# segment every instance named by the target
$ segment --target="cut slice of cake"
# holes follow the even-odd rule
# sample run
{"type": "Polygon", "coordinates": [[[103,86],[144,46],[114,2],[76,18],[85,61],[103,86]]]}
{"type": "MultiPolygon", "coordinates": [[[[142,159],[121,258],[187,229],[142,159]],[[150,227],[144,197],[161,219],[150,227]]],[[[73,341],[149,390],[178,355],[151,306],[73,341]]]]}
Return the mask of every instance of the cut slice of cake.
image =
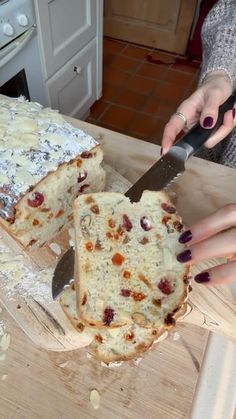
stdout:
{"type": "Polygon", "coordinates": [[[127,197],[118,193],[96,193],[78,197],[74,204],[74,217],[76,236],[76,259],[75,280],[78,302],[78,315],[87,326],[110,328],[135,324],[144,328],[153,328],[159,330],[174,323],[182,306],[185,302],[188,290],[188,268],[176,260],[176,255],[184,248],[178,241],[179,234],[183,227],[180,218],[176,213],[176,209],[164,192],[144,191],[140,201],[132,204],[127,197]]]}
{"type": "Polygon", "coordinates": [[[90,136],[66,122],[59,113],[35,103],[29,102],[21,98],[16,99],[0,96],[0,189],[0,221],[10,233],[16,239],[26,248],[40,246],[50,239],[73,219],[72,204],[77,195],[103,190],[105,185],[105,172],[101,166],[103,154],[99,144],[90,136]]]}

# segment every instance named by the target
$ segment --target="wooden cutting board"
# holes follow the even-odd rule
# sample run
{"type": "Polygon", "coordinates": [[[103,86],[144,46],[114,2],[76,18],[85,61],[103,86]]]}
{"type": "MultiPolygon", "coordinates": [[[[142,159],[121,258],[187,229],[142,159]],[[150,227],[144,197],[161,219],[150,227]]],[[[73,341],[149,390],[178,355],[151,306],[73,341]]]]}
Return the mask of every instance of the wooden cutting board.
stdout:
{"type": "MultiPolygon", "coordinates": [[[[72,327],[63,312],[58,301],[53,301],[51,295],[51,285],[52,277],[57,261],[69,247],[70,237],[67,230],[62,232],[51,241],[39,249],[26,252],[0,227],[1,246],[0,251],[0,300],[25,333],[40,347],[48,350],[59,351],[67,351],[87,346],[92,339],[86,332],[80,333],[72,327]]],[[[222,334],[236,342],[236,307],[230,299],[229,293],[223,287],[211,288],[200,287],[193,284],[193,291],[188,298],[187,310],[182,320],[222,334]]],[[[109,166],[105,165],[107,176],[106,191],[124,192],[131,186],[130,182],[109,166]]],[[[202,270],[212,266],[217,262],[200,263],[194,270],[202,270]]]]}
{"type": "MultiPolygon", "coordinates": [[[[0,315],[7,325],[7,330],[11,335],[11,343],[6,355],[5,363],[0,362],[0,376],[6,378],[1,382],[0,403],[0,410],[3,417],[34,419],[39,418],[63,419],[88,418],[128,418],[173,419],[188,418],[196,382],[199,373],[208,333],[204,329],[190,325],[179,325],[167,339],[147,353],[144,359],[139,365],[128,362],[117,368],[108,369],[100,365],[96,360],[87,358],[85,349],[66,352],[48,352],[35,348],[4,309],[0,315]],[[95,411],[89,401],[89,395],[92,388],[98,389],[101,398],[99,410],[95,411]]],[[[236,189],[235,174],[233,170],[192,158],[189,170],[172,189],[178,192],[177,206],[184,219],[185,223],[189,224],[219,207],[234,200],[236,189]]],[[[137,140],[79,121],[71,120],[74,124],[102,141],[107,162],[132,183],[140,176],[159,156],[159,147],[137,140]]],[[[232,301],[229,291],[225,287],[224,292],[230,302],[232,301]]]]}

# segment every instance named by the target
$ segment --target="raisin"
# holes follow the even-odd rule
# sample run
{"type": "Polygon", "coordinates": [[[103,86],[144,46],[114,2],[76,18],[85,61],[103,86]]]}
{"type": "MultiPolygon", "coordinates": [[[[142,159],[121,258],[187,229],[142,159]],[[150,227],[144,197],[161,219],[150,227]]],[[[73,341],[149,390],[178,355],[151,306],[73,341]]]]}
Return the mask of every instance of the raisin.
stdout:
{"type": "Polygon", "coordinates": [[[128,231],[128,232],[131,231],[131,230],[133,227],[132,223],[129,218],[125,213],[123,216],[123,220],[122,227],[128,231]]]}
{"type": "Polygon", "coordinates": [[[145,297],[146,299],[146,295],[141,292],[132,292],[132,298],[136,301],[142,301],[145,297]]]}
{"type": "Polygon", "coordinates": [[[17,306],[17,309],[21,309],[21,305],[19,303],[17,306]]]}
{"type": "Polygon", "coordinates": [[[39,220],[38,219],[34,219],[32,223],[33,226],[36,226],[40,224],[39,220]]]}
{"type": "Polygon", "coordinates": [[[44,202],[44,198],[43,194],[39,192],[35,192],[32,196],[32,199],[27,199],[27,202],[30,207],[36,208],[40,206],[44,202]]]}
{"type": "Polygon", "coordinates": [[[77,178],[77,182],[79,183],[83,181],[87,178],[87,172],[85,171],[83,172],[79,172],[79,174],[77,178]]]}
{"type": "Polygon", "coordinates": [[[60,217],[64,214],[64,210],[62,208],[55,214],[55,218],[59,218],[60,217]]]}
{"type": "Polygon", "coordinates": [[[85,152],[82,152],[80,156],[83,158],[90,158],[94,155],[92,153],[88,151],[83,151],[85,152]]]}
{"type": "Polygon", "coordinates": [[[108,307],[106,308],[105,308],[103,317],[103,321],[105,325],[110,325],[110,324],[114,318],[114,309],[113,309],[109,307],[108,307]]]}
{"type": "Polygon", "coordinates": [[[129,297],[131,294],[131,290],[127,289],[121,289],[121,293],[120,294],[124,297],[129,297]]]}
{"type": "Polygon", "coordinates": [[[121,237],[124,233],[124,231],[120,225],[119,226],[117,230],[117,232],[121,237]]]}
{"type": "Polygon", "coordinates": [[[91,252],[93,249],[93,245],[91,241],[87,242],[85,246],[88,251],[91,252]]]}
{"type": "Polygon", "coordinates": [[[124,337],[126,339],[124,340],[130,341],[134,339],[134,333],[132,332],[127,333],[124,337]]]}
{"type": "Polygon", "coordinates": [[[28,246],[31,246],[37,242],[37,240],[35,239],[34,239],[30,240],[30,242],[28,244],[28,246]]]}
{"type": "Polygon", "coordinates": [[[76,163],[77,167],[81,167],[82,163],[83,163],[81,159],[78,158],[76,163]]]}
{"type": "Polygon", "coordinates": [[[97,238],[95,245],[95,250],[101,250],[102,248],[101,241],[97,238]]]}
{"type": "Polygon", "coordinates": [[[172,315],[172,314],[169,313],[164,320],[164,321],[167,326],[171,326],[172,325],[174,326],[176,322],[175,321],[175,320],[172,315]]]}
{"type": "Polygon", "coordinates": [[[158,307],[161,307],[162,301],[161,299],[155,299],[155,297],[152,301],[153,304],[158,307]]]}
{"type": "Polygon", "coordinates": [[[73,214],[71,214],[67,216],[68,221],[72,221],[73,219],[73,214]]]}
{"type": "Polygon", "coordinates": [[[109,239],[113,238],[113,236],[111,232],[107,232],[106,234],[107,238],[111,238],[109,239]]]}
{"type": "Polygon", "coordinates": [[[139,243],[144,245],[148,243],[149,241],[147,237],[143,237],[143,239],[139,241],[139,243]]]}
{"type": "Polygon", "coordinates": [[[131,273],[127,270],[124,270],[123,275],[124,278],[129,279],[131,277],[131,273]]]}
{"type": "Polygon", "coordinates": [[[103,339],[101,335],[100,334],[96,334],[95,336],[95,340],[99,343],[103,343],[103,339]]]}
{"type": "Polygon", "coordinates": [[[89,184],[85,184],[83,185],[79,188],[79,192],[82,193],[83,193],[85,189],[89,188],[91,186],[89,184]]]}
{"type": "Polygon", "coordinates": [[[94,203],[94,200],[92,196],[90,195],[85,198],[85,203],[88,204],[94,203]]]}
{"type": "Polygon", "coordinates": [[[110,228],[114,228],[115,226],[115,221],[114,220],[110,218],[108,221],[108,224],[110,228]]]}
{"type": "Polygon", "coordinates": [[[87,301],[87,295],[85,292],[84,294],[81,305],[85,305],[87,301]]]}
{"type": "Polygon", "coordinates": [[[162,224],[167,225],[168,221],[172,218],[168,216],[163,216],[163,217],[161,221],[162,224]]]}
{"type": "Polygon", "coordinates": [[[143,229],[143,230],[148,231],[152,228],[151,225],[150,221],[146,216],[142,216],[144,217],[141,217],[140,222],[140,224],[143,229]]]}
{"type": "Polygon", "coordinates": [[[83,322],[82,324],[81,322],[77,324],[76,327],[79,331],[79,332],[83,332],[83,331],[85,327],[83,324],[83,322]]]}
{"type": "Polygon", "coordinates": [[[179,221],[174,221],[173,224],[174,229],[178,231],[179,232],[181,232],[183,229],[183,224],[179,221]]]}
{"type": "Polygon", "coordinates": [[[99,208],[98,205],[94,205],[90,207],[90,209],[93,213],[98,214],[99,214],[100,210],[99,212],[99,208]]]}
{"type": "Polygon", "coordinates": [[[158,287],[162,292],[163,294],[168,295],[172,293],[173,293],[173,288],[172,288],[170,280],[167,278],[162,278],[159,283],[158,286],[158,287]]]}
{"type": "Polygon", "coordinates": [[[162,209],[166,212],[170,214],[172,214],[176,213],[176,208],[167,204],[168,203],[162,203],[161,206],[162,209]]]}
{"type": "Polygon", "coordinates": [[[122,265],[122,262],[123,264],[125,258],[119,253],[118,252],[114,254],[112,258],[112,262],[113,264],[118,266],[122,265]]]}

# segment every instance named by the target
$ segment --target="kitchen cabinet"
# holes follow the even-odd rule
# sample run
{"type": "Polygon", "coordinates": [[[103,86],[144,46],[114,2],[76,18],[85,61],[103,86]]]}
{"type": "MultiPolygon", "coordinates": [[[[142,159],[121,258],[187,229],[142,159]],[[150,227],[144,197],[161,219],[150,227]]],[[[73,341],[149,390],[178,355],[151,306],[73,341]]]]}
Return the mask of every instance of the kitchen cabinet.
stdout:
{"type": "Polygon", "coordinates": [[[130,0],[126,2],[118,0],[105,0],[104,5],[104,34],[115,38],[153,47],[164,50],[182,54],[185,53],[192,25],[194,19],[197,0],[130,0]]]}
{"type": "Polygon", "coordinates": [[[101,96],[102,76],[102,35],[103,5],[102,0],[52,0],[35,0],[35,8],[38,31],[38,36],[44,73],[44,77],[48,92],[50,107],[59,109],[60,112],[73,117],[82,118],[85,116],[92,104],[101,96]]]}

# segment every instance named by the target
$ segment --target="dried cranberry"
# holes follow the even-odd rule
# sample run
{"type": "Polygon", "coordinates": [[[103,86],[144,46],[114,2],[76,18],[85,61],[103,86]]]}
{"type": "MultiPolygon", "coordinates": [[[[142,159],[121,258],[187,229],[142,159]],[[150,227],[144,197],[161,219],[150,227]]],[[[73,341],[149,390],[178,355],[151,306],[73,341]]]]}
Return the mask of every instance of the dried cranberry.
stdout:
{"type": "Polygon", "coordinates": [[[168,203],[162,203],[161,206],[162,209],[168,213],[172,214],[176,213],[176,208],[167,204],[168,203]]]}
{"type": "Polygon", "coordinates": [[[33,199],[28,199],[27,202],[29,206],[35,208],[40,206],[44,201],[44,197],[42,193],[38,192],[34,192],[32,196],[33,196],[33,199]]]}
{"type": "Polygon", "coordinates": [[[77,182],[79,183],[83,181],[87,178],[87,171],[83,171],[85,172],[79,172],[79,177],[78,175],[77,182]]]}
{"type": "Polygon", "coordinates": [[[129,297],[131,294],[131,290],[127,289],[121,289],[121,295],[125,297],[129,297]]]}
{"type": "Polygon", "coordinates": [[[85,151],[81,153],[81,157],[84,158],[91,158],[92,157],[92,153],[88,151],[85,151]]]}
{"type": "Polygon", "coordinates": [[[158,285],[158,287],[162,292],[164,294],[168,295],[172,293],[173,291],[170,280],[167,278],[162,278],[158,285]]]}
{"type": "Polygon", "coordinates": [[[142,218],[141,216],[140,223],[141,227],[146,231],[149,231],[152,227],[151,228],[151,223],[149,219],[145,216],[143,216],[142,218]]]}
{"type": "Polygon", "coordinates": [[[110,325],[110,324],[114,317],[114,310],[112,308],[108,307],[104,310],[103,321],[106,325],[110,325]]]}
{"type": "Polygon", "coordinates": [[[123,216],[123,222],[122,227],[128,231],[132,231],[131,230],[133,226],[132,223],[129,218],[125,213],[123,216]]]}
{"type": "Polygon", "coordinates": [[[79,190],[80,193],[83,193],[85,189],[89,188],[91,186],[89,184],[85,184],[81,186],[79,190]]]}

